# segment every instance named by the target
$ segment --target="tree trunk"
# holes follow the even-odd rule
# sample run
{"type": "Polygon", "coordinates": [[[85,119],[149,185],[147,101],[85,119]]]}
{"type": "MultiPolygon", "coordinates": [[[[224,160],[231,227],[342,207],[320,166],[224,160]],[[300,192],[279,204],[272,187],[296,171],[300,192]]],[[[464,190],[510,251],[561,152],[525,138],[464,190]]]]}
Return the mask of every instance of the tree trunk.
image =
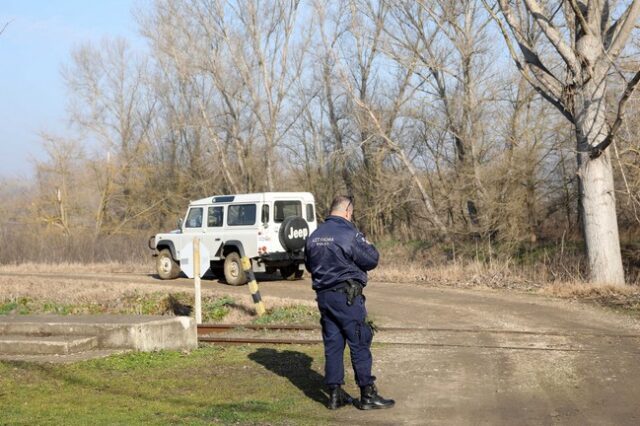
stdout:
{"type": "MultiPolygon", "coordinates": [[[[594,66],[591,76],[576,92],[575,103],[579,196],[583,231],[589,264],[590,282],[598,284],[625,285],[622,262],[617,221],[613,173],[608,150],[595,159],[590,159],[590,148],[601,142],[607,135],[608,129],[605,119],[605,102],[607,65],[603,64],[594,66]]],[[[578,49],[585,59],[585,63],[594,63],[599,52],[598,46],[593,45],[597,40],[588,40],[589,36],[584,36],[577,44],[578,49]]],[[[588,70],[583,69],[585,76],[588,70]]]]}
{"type": "Polygon", "coordinates": [[[613,174],[608,151],[595,160],[591,160],[587,152],[578,152],[578,178],[583,231],[586,245],[590,274],[590,282],[599,284],[625,285],[624,274],[622,263],[616,212],[616,207],[613,178],[613,174]]]}

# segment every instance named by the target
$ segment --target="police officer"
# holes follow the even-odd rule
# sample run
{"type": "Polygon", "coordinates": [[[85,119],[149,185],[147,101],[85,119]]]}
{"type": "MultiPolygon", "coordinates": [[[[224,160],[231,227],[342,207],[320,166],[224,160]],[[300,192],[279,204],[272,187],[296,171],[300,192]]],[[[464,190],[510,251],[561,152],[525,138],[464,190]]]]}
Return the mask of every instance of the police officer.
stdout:
{"type": "Polygon", "coordinates": [[[321,316],[322,331],[325,353],[325,383],[329,389],[328,409],[336,409],[352,403],[358,408],[363,410],[393,407],[394,401],[379,396],[374,384],[375,378],[371,373],[372,365],[372,357],[370,347],[373,335],[370,327],[365,321],[367,314],[362,290],[367,282],[367,272],[377,266],[379,255],[375,247],[367,241],[351,221],[354,207],[351,197],[337,196],[332,202],[330,216],[307,238],[305,250],[305,267],[312,275],[312,287],[317,293],[317,301],[321,316]],[[340,387],[344,382],[344,372],[343,357],[345,342],[349,345],[356,382],[361,389],[361,399],[355,400],[340,387]]]}

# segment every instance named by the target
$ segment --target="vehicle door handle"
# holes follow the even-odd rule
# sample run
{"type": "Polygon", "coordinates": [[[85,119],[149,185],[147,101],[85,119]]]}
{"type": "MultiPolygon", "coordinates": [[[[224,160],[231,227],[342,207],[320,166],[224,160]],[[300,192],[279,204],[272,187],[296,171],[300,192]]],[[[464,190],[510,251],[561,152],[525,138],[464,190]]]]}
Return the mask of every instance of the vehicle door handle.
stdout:
{"type": "Polygon", "coordinates": [[[218,238],[215,238],[214,242],[215,241],[219,241],[222,239],[218,238]]]}

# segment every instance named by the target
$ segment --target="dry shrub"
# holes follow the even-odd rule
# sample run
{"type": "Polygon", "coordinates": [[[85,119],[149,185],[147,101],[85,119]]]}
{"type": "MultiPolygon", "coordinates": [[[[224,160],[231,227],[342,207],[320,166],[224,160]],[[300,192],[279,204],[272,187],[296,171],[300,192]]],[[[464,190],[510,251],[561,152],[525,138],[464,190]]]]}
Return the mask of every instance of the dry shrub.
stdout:
{"type": "Polygon", "coordinates": [[[640,311],[640,289],[636,286],[626,286],[626,287],[606,285],[601,286],[589,285],[582,283],[573,282],[571,283],[554,283],[544,287],[541,291],[542,293],[556,297],[588,301],[604,306],[636,311],[640,311]]]}
{"type": "Polygon", "coordinates": [[[146,273],[150,274],[155,272],[154,265],[149,254],[149,258],[145,263],[135,262],[116,262],[94,263],[67,262],[55,263],[39,263],[31,262],[4,264],[0,264],[0,273],[10,273],[25,274],[34,273],[65,274],[71,273],[76,274],[124,273],[146,273]]]}
{"type": "Polygon", "coordinates": [[[125,234],[103,235],[94,237],[91,229],[77,229],[73,235],[65,236],[56,230],[37,225],[18,224],[11,227],[0,227],[0,264],[19,264],[31,262],[40,263],[123,263],[142,264],[148,259],[150,251],[147,245],[148,240],[152,233],[143,231],[134,231],[125,234]]]}
{"type": "Polygon", "coordinates": [[[381,259],[379,267],[370,273],[371,280],[394,282],[424,282],[425,284],[461,287],[484,286],[495,288],[517,288],[527,290],[540,287],[546,283],[560,281],[582,281],[585,276],[585,263],[584,256],[576,246],[568,248],[560,245],[524,247],[509,247],[474,243],[460,244],[454,249],[440,244],[426,245],[419,242],[395,243],[380,244],[381,259]]]}
{"type": "MultiPolygon", "coordinates": [[[[494,288],[512,288],[529,289],[556,282],[580,282],[586,279],[586,260],[580,243],[570,242],[526,244],[491,243],[480,241],[457,242],[455,246],[419,241],[400,242],[396,241],[382,241],[377,245],[381,253],[380,266],[369,274],[374,281],[424,283],[430,285],[465,287],[470,286],[488,286],[494,288]]],[[[120,272],[143,273],[154,273],[153,259],[147,244],[150,234],[145,231],[93,238],[90,233],[72,235],[68,237],[44,228],[19,226],[14,228],[0,228],[0,272],[11,273],[116,273],[120,272]]],[[[628,284],[640,284],[640,245],[625,244],[623,249],[628,284]]]]}
{"type": "Polygon", "coordinates": [[[392,282],[415,282],[435,286],[458,287],[470,287],[483,286],[493,288],[514,288],[526,290],[542,286],[542,282],[534,281],[519,273],[507,262],[493,262],[489,265],[471,260],[470,262],[458,262],[428,267],[410,263],[403,265],[383,265],[370,273],[370,279],[377,281],[392,282]]]}

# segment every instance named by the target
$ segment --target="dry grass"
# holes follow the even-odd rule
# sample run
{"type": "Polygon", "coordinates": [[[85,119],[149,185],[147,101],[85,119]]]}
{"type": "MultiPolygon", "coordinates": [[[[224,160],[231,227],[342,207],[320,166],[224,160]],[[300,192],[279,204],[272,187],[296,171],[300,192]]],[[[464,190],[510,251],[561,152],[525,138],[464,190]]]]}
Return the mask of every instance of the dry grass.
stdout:
{"type": "Polygon", "coordinates": [[[473,287],[507,288],[525,290],[541,287],[544,283],[534,281],[521,274],[514,272],[513,268],[507,263],[494,262],[490,266],[479,262],[470,262],[464,263],[460,262],[443,265],[424,266],[414,263],[407,263],[403,265],[382,265],[370,273],[369,278],[374,281],[393,282],[414,282],[434,286],[466,288],[473,287]]]}
{"type": "Polygon", "coordinates": [[[627,311],[640,312],[640,289],[636,286],[628,286],[624,287],[607,285],[601,286],[587,285],[583,283],[553,283],[548,285],[541,289],[541,293],[555,297],[585,301],[608,307],[620,309],[627,311]]]}
{"type": "Polygon", "coordinates": [[[80,274],[84,273],[88,274],[99,273],[154,273],[154,266],[152,260],[147,263],[133,262],[124,263],[120,262],[88,263],[71,262],[53,263],[37,263],[33,262],[5,264],[0,264],[0,273],[69,273],[80,274]]]}
{"type": "MultiPolygon", "coordinates": [[[[489,249],[485,246],[461,245],[457,247],[455,254],[441,245],[427,245],[423,242],[400,243],[396,241],[380,245],[381,259],[379,267],[370,273],[370,278],[377,281],[396,282],[423,282],[429,285],[453,287],[476,287],[505,288],[529,291],[555,283],[576,283],[585,282],[587,275],[587,263],[582,246],[575,243],[558,245],[550,243],[517,247],[496,247],[489,249]]],[[[636,252],[628,248],[632,245],[627,244],[624,257],[627,281],[633,286],[640,286],[640,248],[636,252]]]]}
{"type": "MultiPolygon", "coordinates": [[[[605,306],[640,312],[640,287],[635,285],[626,287],[594,286],[584,284],[579,276],[570,274],[558,275],[559,280],[550,275],[549,264],[539,263],[524,267],[509,260],[484,262],[476,260],[448,262],[430,262],[383,251],[381,265],[368,275],[371,281],[413,283],[437,287],[506,289],[520,291],[534,291],[553,297],[581,300],[605,306]]],[[[153,274],[153,261],[150,256],[147,262],[63,263],[29,263],[0,265],[0,283],[0,303],[27,298],[35,302],[42,301],[78,306],[102,305],[111,311],[118,311],[125,304],[135,311],[135,300],[139,297],[141,306],[146,298],[157,297],[158,287],[140,284],[146,281],[146,277],[137,277],[133,274],[153,274]],[[60,274],[58,278],[47,278],[36,274],[60,274]],[[118,277],[117,282],[109,282],[108,273],[118,277]]],[[[246,323],[254,318],[253,304],[250,295],[236,296],[229,312],[222,321],[229,323],[246,323]]],[[[265,297],[268,307],[276,308],[300,305],[305,302],[265,297]]],[[[223,297],[225,293],[223,288],[203,290],[203,298],[223,297]]],[[[165,294],[185,292],[184,287],[163,287],[165,294]]]]}

